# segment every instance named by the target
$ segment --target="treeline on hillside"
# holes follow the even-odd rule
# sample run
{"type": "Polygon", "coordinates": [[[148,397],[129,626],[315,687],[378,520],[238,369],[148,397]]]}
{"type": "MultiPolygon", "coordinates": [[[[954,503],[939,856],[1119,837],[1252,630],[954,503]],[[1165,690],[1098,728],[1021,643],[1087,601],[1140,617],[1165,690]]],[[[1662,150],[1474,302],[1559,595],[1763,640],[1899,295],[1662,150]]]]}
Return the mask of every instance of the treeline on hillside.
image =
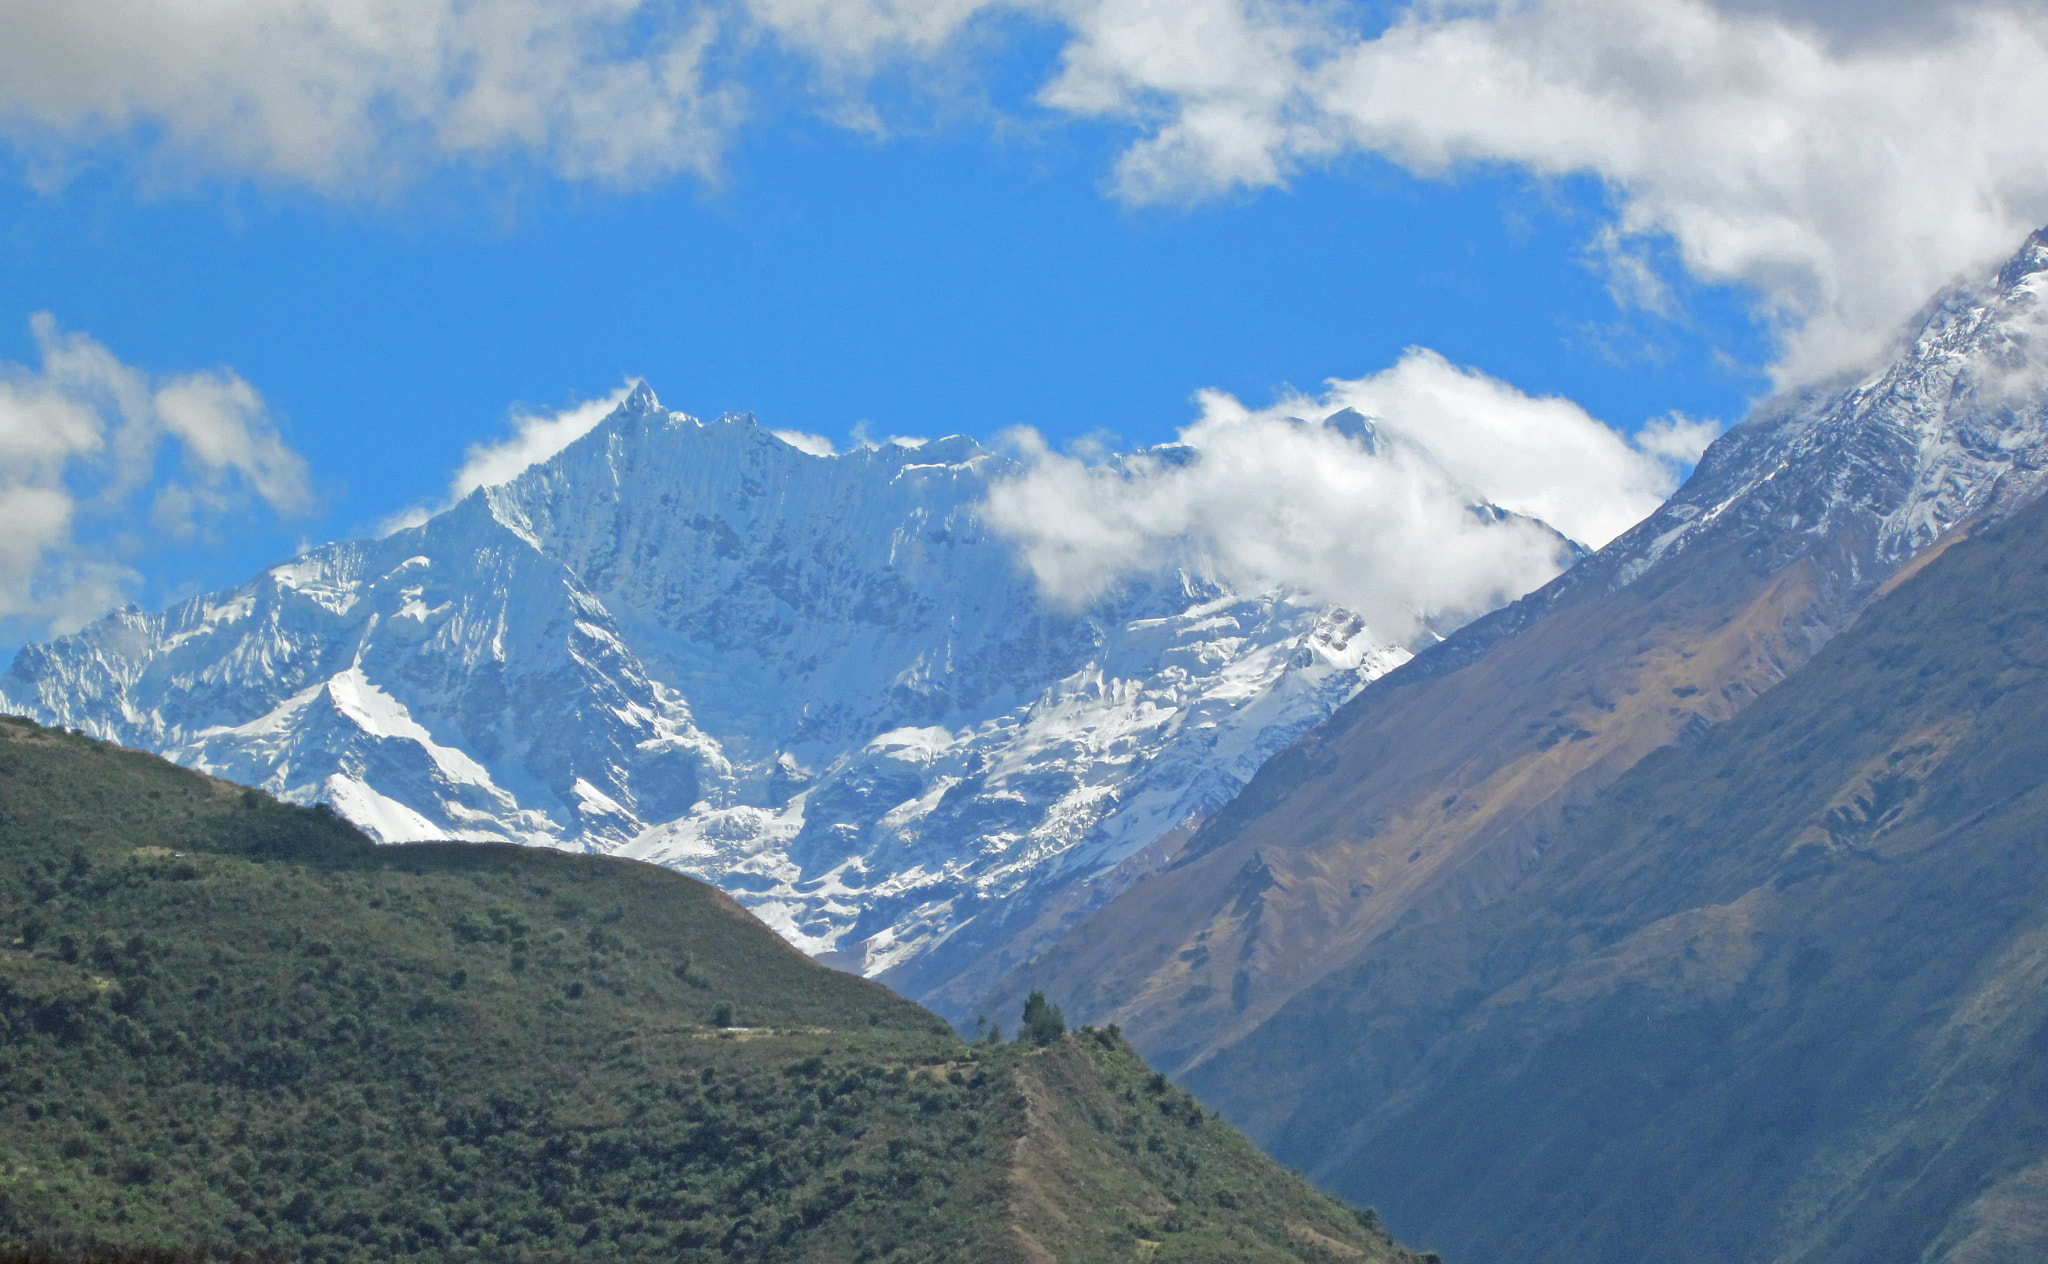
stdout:
{"type": "Polygon", "coordinates": [[[147,1248],[313,1262],[370,1260],[1023,1261],[1031,1232],[1070,1259],[1406,1259],[1368,1223],[1279,1170],[1108,1033],[1071,1034],[1041,1002],[1015,1044],[965,1045],[936,1017],[874,984],[815,965],[710,887],[647,865],[519,848],[460,844],[375,848],[342,821],[78,737],[0,719],[0,1239],[22,1259],[144,1261],[147,1248]],[[1016,1208],[1015,1156],[1035,1145],[1085,1154],[1115,1200],[1021,1225],[1016,1208]],[[1057,1065],[1061,1085],[1093,1084],[1090,1112],[1068,1112],[1042,1086],[1057,1065]]]}

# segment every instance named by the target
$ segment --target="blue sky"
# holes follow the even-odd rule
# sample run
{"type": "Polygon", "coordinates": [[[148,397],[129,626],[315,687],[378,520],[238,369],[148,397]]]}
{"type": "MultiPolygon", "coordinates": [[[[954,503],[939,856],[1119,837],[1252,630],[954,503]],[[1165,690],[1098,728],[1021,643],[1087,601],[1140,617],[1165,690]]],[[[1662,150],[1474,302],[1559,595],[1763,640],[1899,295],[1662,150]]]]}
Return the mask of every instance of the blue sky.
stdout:
{"type": "MultiPolygon", "coordinates": [[[[91,503],[91,474],[0,473],[22,485],[55,477],[77,502],[72,529],[31,581],[54,585],[62,548],[113,568],[80,602],[128,596],[148,604],[237,581],[306,542],[366,533],[400,509],[437,500],[470,446],[503,439],[512,410],[547,413],[645,376],[669,406],[708,416],[736,410],[848,444],[854,433],[977,436],[1028,424],[1057,444],[1104,431],[1131,445],[1166,440],[1194,419],[1193,391],[1217,386],[1257,409],[1291,388],[1381,372],[1416,345],[1536,396],[1563,395],[1623,433],[1673,413],[1731,422],[1772,386],[1841,366],[1940,278],[2007,250],[2044,206],[2028,150],[1989,138],[1964,166],[1933,139],[1888,138],[1888,183],[1874,189],[1843,139],[1856,133],[1859,83],[1907,63],[1937,74],[2016,30],[2041,34],[2035,6],[1955,6],[1963,21],[1912,46],[1863,42],[1824,6],[1728,7],[1664,0],[1672,23],[1614,35],[1636,56],[1702,21],[1791,78],[1839,77],[1824,117],[1801,117],[1812,83],[1793,82],[1775,108],[1809,134],[1793,156],[1715,140],[1715,110],[1738,130],[1751,97],[1695,87],[1646,104],[1591,82],[1585,118],[1545,99],[1556,120],[1525,136],[1512,102],[1473,122],[1455,84],[1437,104],[1369,102],[1352,84],[1269,93],[1258,58],[1281,26],[1291,75],[1370,55],[1377,84],[1446,54],[1430,42],[1565,48],[1597,0],[1522,5],[1551,27],[1409,25],[1410,46],[1392,47],[1384,13],[1322,7],[1309,27],[1218,0],[1248,52],[1217,69],[1205,46],[1158,71],[1162,35],[1109,5],[982,16],[974,3],[824,8],[782,0],[730,21],[770,32],[712,47],[684,120],[614,161],[593,144],[646,113],[646,103],[523,142],[514,121],[479,160],[433,130],[468,107],[454,95],[392,125],[389,85],[364,87],[368,107],[294,149],[288,85],[248,84],[227,123],[141,54],[80,45],[111,87],[83,104],[19,71],[0,97],[0,356],[24,382],[40,371],[29,317],[41,311],[146,376],[229,372],[261,395],[262,417],[304,461],[305,495],[250,495],[248,468],[194,478],[217,494],[177,532],[152,530],[138,507],[161,479],[91,503]],[[1937,175],[1994,210],[1943,242],[1944,205],[1906,206],[1906,190],[1937,175]],[[1896,285],[1859,279],[1886,250],[1913,257],[1896,285]],[[1725,228],[1742,197],[1770,209],[1766,233],[1725,228]],[[1661,126],[1700,149],[1690,163],[1656,156],[1661,126]],[[234,129],[268,108],[280,118],[256,145],[234,129]],[[747,103],[705,124],[714,89],[747,103]]],[[[630,47],[578,54],[594,65],[632,67],[690,7],[642,5],[630,47]]],[[[0,649],[80,616],[20,599],[0,613],[0,649]]],[[[0,5],[0,44],[74,39],[58,19],[0,5]]],[[[533,93],[585,105],[574,78],[533,93]]]]}

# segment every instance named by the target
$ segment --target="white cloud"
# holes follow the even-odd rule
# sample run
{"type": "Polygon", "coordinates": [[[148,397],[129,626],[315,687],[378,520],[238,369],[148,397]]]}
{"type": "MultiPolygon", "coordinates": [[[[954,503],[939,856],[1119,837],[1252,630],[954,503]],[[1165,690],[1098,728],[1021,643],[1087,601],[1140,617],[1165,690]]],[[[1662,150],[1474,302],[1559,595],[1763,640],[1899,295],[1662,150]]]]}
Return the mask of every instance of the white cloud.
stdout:
{"type": "Polygon", "coordinates": [[[1842,5],[1714,7],[1703,0],[1508,0],[1419,3],[1372,37],[1346,27],[1331,8],[1247,0],[1099,0],[1073,9],[1074,39],[1042,99],[1063,111],[1132,120],[1144,133],[1116,168],[1120,194],[1139,202],[1284,183],[1294,172],[1356,152],[1374,152],[1428,176],[1504,162],[1544,177],[1591,174],[1609,187],[1617,216],[1602,238],[1620,277],[1641,279],[1645,246],[1668,240],[1693,276],[1754,287],[1762,313],[1783,333],[1781,379],[1810,379],[1871,356],[1941,284],[2008,253],[2048,216],[2048,95],[2039,90],[2040,67],[2048,62],[2048,13],[2040,6],[1942,6],[1947,21],[1916,26],[1916,38],[1846,40],[1842,5]]]}
{"type": "Polygon", "coordinates": [[[771,430],[770,433],[799,450],[814,456],[829,457],[836,455],[835,445],[828,437],[818,434],[790,429],[771,430]]]}
{"type": "Polygon", "coordinates": [[[1720,9],[1731,13],[1766,14],[1815,28],[1848,45],[1914,39],[1952,31],[1959,15],[1976,10],[1999,9],[2021,13],[2048,10],[2048,0],[1716,0],[1720,9]]]}
{"type": "Polygon", "coordinates": [[[1588,243],[1609,266],[1618,298],[1653,305],[1670,301],[1655,264],[1667,242],[1693,277],[1748,286],[1783,338],[1777,371],[1785,381],[1810,379],[1867,358],[1938,286],[2007,252],[2048,217],[2048,97],[2037,84],[2048,55],[2048,4],[2030,0],[1416,0],[1384,28],[1364,28],[1341,0],[207,0],[0,0],[0,133],[52,174],[109,145],[141,146],[156,170],[255,174],[359,194],[440,166],[524,159],[568,179],[632,185],[683,174],[714,177],[750,90],[797,88],[831,117],[867,127],[879,116],[862,95],[878,76],[910,69],[914,86],[955,91],[979,53],[1026,28],[1061,49],[1039,99],[1057,114],[1121,121],[1137,133],[1114,171],[1115,191],[1130,201],[1176,200],[1281,185],[1303,170],[1370,152],[1432,177],[1500,164],[1545,177],[1591,176],[1609,190],[1614,214],[1588,243]],[[772,48],[808,61],[814,84],[759,54],[772,48]]]}
{"type": "Polygon", "coordinates": [[[533,465],[549,459],[589,432],[619,407],[641,382],[630,378],[613,392],[553,413],[534,413],[516,407],[507,419],[513,433],[495,443],[470,444],[463,463],[451,479],[445,498],[435,506],[413,506],[385,519],[378,529],[383,534],[416,526],[452,506],[477,489],[506,483],[533,465]]]}
{"type": "Polygon", "coordinates": [[[1714,424],[1669,420],[1649,426],[1632,442],[1563,397],[1532,397],[1477,371],[1457,368],[1432,351],[1411,348],[1394,367],[1363,379],[1331,381],[1328,393],[1316,401],[1290,400],[1276,406],[1283,411],[1351,409],[1375,418],[1384,429],[1422,447],[1457,483],[1500,507],[1541,520],[1579,542],[1597,549],[1646,516],[1677,488],[1679,467],[1690,465],[1718,431],[1714,424]]]}
{"type": "Polygon", "coordinates": [[[279,515],[305,511],[313,499],[304,461],[284,444],[255,389],[228,370],[165,378],[128,366],[88,335],[62,332],[46,312],[30,322],[41,361],[39,368],[0,364],[0,516],[11,536],[0,556],[0,620],[67,632],[116,603],[138,579],[123,559],[139,551],[138,539],[199,536],[260,501],[279,515]]]}
{"type": "Polygon", "coordinates": [[[548,415],[516,410],[510,415],[513,436],[494,444],[470,445],[464,463],[452,479],[449,493],[451,504],[477,488],[502,484],[536,463],[547,460],[590,431],[614,411],[640,383],[630,379],[611,393],[548,415]]]}
{"type": "Polygon", "coordinates": [[[1658,432],[1656,450],[1638,448],[1564,399],[1530,397],[1425,351],[1412,351],[1388,371],[1254,411],[1221,391],[1201,394],[1201,416],[1181,433],[1181,446],[1094,461],[1050,451],[1034,431],[1013,434],[1027,469],[993,488],[982,510],[993,527],[1011,537],[1048,596],[1082,604],[1130,577],[1182,568],[1249,590],[1282,588],[1353,608],[1384,636],[1407,637],[1423,625],[1459,622],[1531,590],[1557,575],[1565,559],[1556,536],[1525,518],[1489,524],[1472,507],[1483,502],[1544,519],[1586,544],[1600,545],[1659,505],[1679,481],[1677,426],[1658,432]]]}
{"type": "Polygon", "coordinates": [[[1709,420],[1688,418],[1681,414],[1674,413],[1667,417],[1653,420],[1638,429],[1632,437],[1633,444],[1643,452],[1678,465],[1689,467],[1696,464],[1707,448],[1722,431],[1720,423],[1709,420]]]}
{"type": "Polygon", "coordinates": [[[986,0],[748,0],[754,19],[789,43],[824,57],[836,68],[874,69],[885,57],[929,57],[941,54],[971,20],[985,13],[1005,9],[1029,9],[1030,5],[991,4],[986,0]]]}
{"type": "Polygon", "coordinates": [[[288,179],[325,189],[358,191],[448,161],[488,161],[510,154],[530,157],[567,178],[633,184],[684,172],[710,175],[739,108],[736,90],[707,80],[705,63],[719,30],[715,8],[624,0],[215,0],[201,4],[156,0],[0,0],[0,129],[59,169],[78,147],[143,135],[159,161],[288,179]]]}
{"type": "Polygon", "coordinates": [[[1618,300],[1664,308],[1671,297],[1652,260],[1667,242],[1694,278],[1749,287],[1781,341],[1776,374],[1785,382],[1813,379],[1867,359],[1939,287],[2008,253],[2048,218],[2048,95],[2039,91],[2039,68],[2048,62],[2048,3],[2023,0],[1416,0],[1382,30],[1361,29],[1347,6],[1323,0],[1042,0],[914,5],[878,1],[754,0],[758,18],[830,66],[884,56],[935,58],[982,13],[1025,13],[1066,28],[1058,72],[1041,89],[1040,102],[1066,114],[1124,121],[1139,133],[1114,170],[1115,192],[1130,202],[1174,201],[1284,184],[1303,170],[1371,152],[1432,178],[1484,165],[1510,165],[1544,178],[1590,175],[1608,188],[1615,215],[1588,243],[1609,268],[1618,300]]]}
{"type": "Polygon", "coordinates": [[[267,423],[263,401],[247,382],[232,373],[216,372],[181,376],[167,381],[154,393],[154,403],[165,432],[182,440],[189,458],[214,477],[228,471],[239,472],[262,499],[281,511],[292,512],[307,508],[310,492],[303,460],[286,446],[276,431],[267,423]]]}
{"type": "Polygon", "coordinates": [[[929,442],[929,438],[917,436],[887,435],[878,437],[873,434],[870,424],[865,418],[854,423],[851,432],[851,439],[855,449],[872,449],[888,446],[895,446],[913,450],[921,447],[929,442]]]}

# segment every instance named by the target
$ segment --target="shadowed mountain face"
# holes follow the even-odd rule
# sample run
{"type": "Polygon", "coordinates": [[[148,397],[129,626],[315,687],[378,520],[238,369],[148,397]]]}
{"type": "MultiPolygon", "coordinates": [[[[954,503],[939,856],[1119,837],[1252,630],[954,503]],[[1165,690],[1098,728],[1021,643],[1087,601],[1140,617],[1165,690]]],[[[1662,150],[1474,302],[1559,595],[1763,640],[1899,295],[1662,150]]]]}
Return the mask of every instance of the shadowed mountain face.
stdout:
{"type": "Polygon", "coordinates": [[[1539,1264],[1741,1260],[1790,1264],[1985,1264],[2048,1259],[2048,745],[2048,503],[1956,544],[1879,600],[1806,666],[1727,725],[1646,758],[1589,807],[1541,837],[1542,861],[1515,891],[1481,909],[1439,908],[1387,933],[1361,962],[1330,974],[1193,1074],[1192,1088],[1335,1191],[1371,1189],[1399,1231],[1426,1236],[1454,1259],[1539,1264]]]}
{"type": "MultiPolygon", "coordinates": [[[[1681,493],[1648,520],[1532,597],[1474,623],[1377,683],[1262,769],[1243,793],[1152,872],[1100,907],[989,993],[990,1013],[1039,988],[1092,1021],[1117,1020],[1157,1062],[1186,1074],[1247,1038],[1300,991],[1365,959],[1381,936],[1404,922],[1485,907],[1542,866],[1545,834],[1648,754],[1726,722],[1808,660],[1892,577],[1962,523],[2004,516],[2039,491],[2048,461],[2048,369],[2036,344],[2048,329],[2048,238],[2038,234],[1998,275],[1941,297],[1896,362],[1862,381],[1777,401],[1715,443],[1681,493]]],[[[1244,1083],[1229,1096],[1230,1109],[1249,1119],[1264,1109],[1259,1083],[1244,1083]]]]}

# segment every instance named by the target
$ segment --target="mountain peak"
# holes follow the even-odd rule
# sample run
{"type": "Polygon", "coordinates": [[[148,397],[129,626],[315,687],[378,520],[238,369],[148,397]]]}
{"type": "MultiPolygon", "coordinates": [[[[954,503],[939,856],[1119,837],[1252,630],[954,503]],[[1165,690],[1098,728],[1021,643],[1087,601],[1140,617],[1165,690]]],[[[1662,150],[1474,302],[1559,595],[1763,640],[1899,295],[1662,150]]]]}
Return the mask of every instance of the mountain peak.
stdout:
{"type": "Polygon", "coordinates": [[[108,619],[52,647],[32,647],[0,685],[0,703],[247,781],[290,799],[328,802],[386,841],[486,838],[620,852],[727,885],[793,943],[873,973],[918,963],[934,989],[1034,925],[1039,893],[1104,872],[1231,798],[1262,761],[1409,654],[1368,630],[1316,641],[1324,610],[1292,598],[1191,588],[1176,574],[1136,583],[1083,612],[1054,606],[977,507],[1010,461],[965,437],[878,441],[823,461],[741,413],[705,423],[661,406],[636,382],[601,423],[542,462],[398,538],[322,547],[296,563],[292,584],[253,582],[128,626],[108,619]]]}
{"type": "Polygon", "coordinates": [[[613,416],[633,417],[661,411],[661,406],[655,394],[645,380],[636,380],[631,389],[614,411],[613,416]]]}
{"type": "Polygon", "coordinates": [[[1366,417],[1353,408],[1347,407],[1325,418],[1322,424],[1349,438],[1369,453],[1378,454],[1382,444],[1378,426],[1373,419],[1366,417]]]}
{"type": "Polygon", "coordinates": [[[1543,862],[1545,832],[1654,749],[1697,737],[1776,685],[1853,619],[1886,580],[1963,524],[2003,518],[2041,493],[2048,469],[2048,385],[2024,369],[2041,308],[2031,275],[2048,271],[2048,233],[2035,235],[2007,268],[2018,283],[1953,291],[1895,361],[1866,381],[1774,399],[1710,446],[1689,482],[1658,512],[1535,594],[1466,626],[1351,702],[1301,743],[1266,763],[1235,800],[1200,826],[1171,865],[1099,904],[985,994],[990,1005],[1039,990],[1090,1022],[1115,1021],[1171,1071],[1191,1071],[1250,1039],[1298,997],[1415,913],[1485,904],[1543,862]],[[1255,915],[1237,885],[1239,869],[1257,854],[1292,886],[1263,891],[1255,915]]]}
{"type": "Polygon", "coordinates": [[[2002,267],[1998,275],[1998,285],[2001,290],[2011,289],[2026,278],[2048,270],[2048,226],[2030,235],[2018,252],[2002,267]]]}

